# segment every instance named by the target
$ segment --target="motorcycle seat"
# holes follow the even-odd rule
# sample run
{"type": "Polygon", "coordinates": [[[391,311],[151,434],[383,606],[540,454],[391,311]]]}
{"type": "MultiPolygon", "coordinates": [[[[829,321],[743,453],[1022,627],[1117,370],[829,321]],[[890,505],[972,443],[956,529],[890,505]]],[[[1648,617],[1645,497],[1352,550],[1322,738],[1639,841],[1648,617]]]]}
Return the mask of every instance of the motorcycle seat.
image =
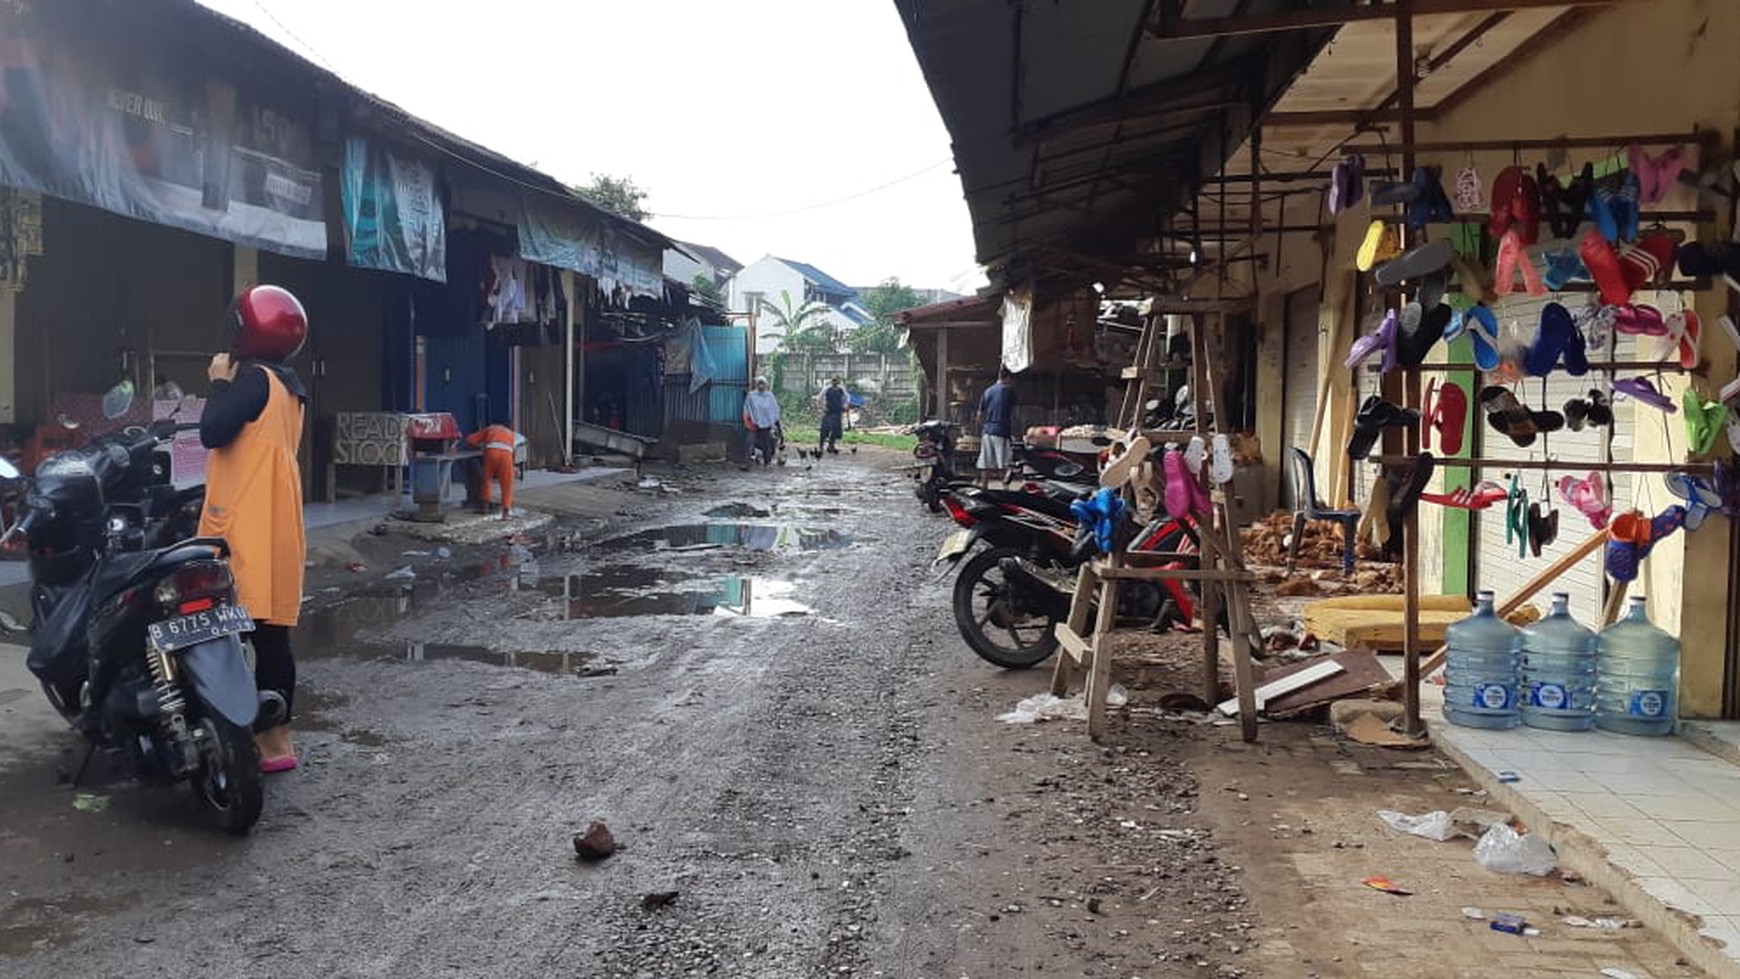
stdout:
{"type": "Polygon", "coordinates": [[[1006,503],[1031,509],[1051,517],[1075,523],[1076,519],[1072,513],[1068,502],[1058,500],[1044,494],[1015,491],[985,490],[984,495],[997,503],[1006,503]]]}

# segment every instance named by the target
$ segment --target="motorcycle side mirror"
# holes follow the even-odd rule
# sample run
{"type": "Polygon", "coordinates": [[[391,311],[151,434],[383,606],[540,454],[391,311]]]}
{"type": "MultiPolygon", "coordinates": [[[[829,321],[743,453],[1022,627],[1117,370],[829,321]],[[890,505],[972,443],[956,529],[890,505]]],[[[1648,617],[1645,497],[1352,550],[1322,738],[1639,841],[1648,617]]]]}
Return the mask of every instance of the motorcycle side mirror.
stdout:
{"type": "Polygon", "coordinates": [[[14,480],[20,478],[20,472],[10,461],[0,456],[0,479],[7,480],[14,480]]]}
{"type": "Polygon", "coordinates": [[[102,396],[101,409],[105,419],[114,420],[126,415],[132,406],[135,392],[133,381],[129,378],[119,382],[102,396]]]}
{"type": "Polygon", "coordinates": [[[153,393],[153,399],[159,401],[169,401],[180,402],[184,401],[184,392],[176,382],[171,380],[160,383],[153,393]]]}
{"type": "Polygon", "coordinates": [[[63,429],[67,431],[76,431],[81,427],[81,423],[63,412],[57,415],[56,422],[63,429]]]}
{"type": "Polygon", "coordinates": [[[1079,464],[1068,462],[1058,464],[1054,471],[1057,476],[1066,478],[1080,475],[1085,469],[1079,464]]]}

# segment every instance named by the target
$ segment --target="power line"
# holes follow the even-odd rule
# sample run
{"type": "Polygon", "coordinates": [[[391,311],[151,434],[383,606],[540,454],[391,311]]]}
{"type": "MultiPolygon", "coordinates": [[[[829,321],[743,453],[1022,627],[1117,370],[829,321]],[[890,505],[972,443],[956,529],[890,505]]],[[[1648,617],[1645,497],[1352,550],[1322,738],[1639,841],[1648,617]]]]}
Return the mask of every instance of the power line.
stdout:
{"type": "Polygon", "coordinates": [[[780,210],[752,214],[703,216],[659,213],[654,213],[653,217],[700,221],[725,221],[750,220],[792,215],[832,207],[866,197],[927,174],[951,162],[951,158],[945,157],[918,170],[862,191],[832,200],[780,210]]]}
{"type": "Polygon", "coordinates": [[[340,74],[334,65],[329,61],[316,49],[310,45],[292,30],[268,8],[262,0],[253,0],[254,5],[286,35],[334,75],[340,74]]]}

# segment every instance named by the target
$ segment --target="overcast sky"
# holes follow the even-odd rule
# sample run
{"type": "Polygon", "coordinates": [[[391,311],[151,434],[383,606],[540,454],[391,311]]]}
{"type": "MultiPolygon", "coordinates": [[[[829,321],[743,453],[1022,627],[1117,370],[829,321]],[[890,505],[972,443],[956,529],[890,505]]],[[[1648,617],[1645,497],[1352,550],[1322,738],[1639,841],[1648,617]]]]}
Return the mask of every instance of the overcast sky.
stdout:
{"type": "Polygon", "coordinates": [[[869,285],[893,274],[911,285],[968,291],[982,281],[973,259],[970,225],[950,157],[949,142],[891,0],[506,0],[446,5],[420,0],[201,0],[418,116],[573,184],[593,172],[633,176],[649,193],[650,223],[673,237],[717,246],[746,264],[768,253],[808,262],[854,285],[869,285]]]}

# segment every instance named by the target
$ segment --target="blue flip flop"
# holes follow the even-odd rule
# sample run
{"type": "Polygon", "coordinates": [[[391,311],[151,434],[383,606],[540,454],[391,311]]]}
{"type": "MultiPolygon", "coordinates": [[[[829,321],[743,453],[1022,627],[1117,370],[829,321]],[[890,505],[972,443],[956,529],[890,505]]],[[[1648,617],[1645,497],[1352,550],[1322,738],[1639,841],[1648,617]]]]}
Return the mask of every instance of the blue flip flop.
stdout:
{"type": "Polygon", "coordinates": [[[1464,327],[1473,344],[1475,362],[1478,368],[1484,371],[1496,370],[1501,360],[1498,348],[1499,327],[1494,313],[1484,305],[1476,305],[1469,310],[1464,318],[1464,327]]]}

